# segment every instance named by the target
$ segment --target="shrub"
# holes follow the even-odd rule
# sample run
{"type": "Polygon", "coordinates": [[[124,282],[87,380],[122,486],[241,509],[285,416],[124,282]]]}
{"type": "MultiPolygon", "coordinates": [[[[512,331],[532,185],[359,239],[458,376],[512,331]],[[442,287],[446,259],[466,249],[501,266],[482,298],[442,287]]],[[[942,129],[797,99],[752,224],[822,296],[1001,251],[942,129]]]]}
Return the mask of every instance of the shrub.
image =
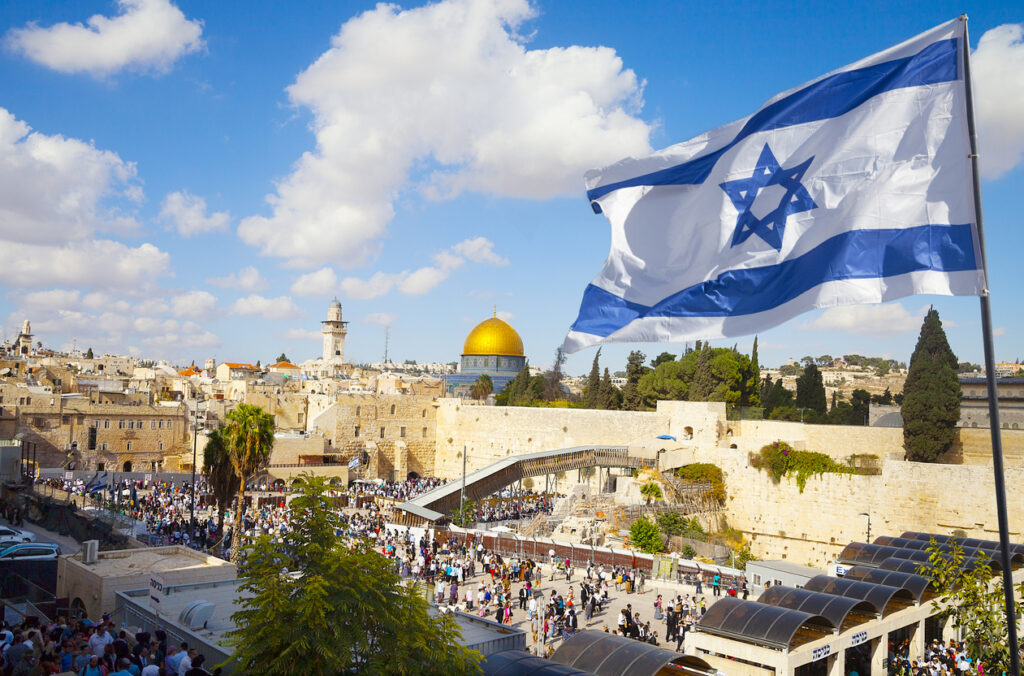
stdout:
{"type": "Polygon", "coordinates": [[[683,548],[681,554],[683,558],[688,559],[694,559],[696,555],[696,551],[692,545],[687,544],[683,548]]]}
{"type": "Polygon", "coordinates": [[[664,550],[664,539],[657,525],[644,517],[642,517],[634,522],[630,528],[630,539],[634,547],[645,553],[657,553],[664,550]]]}
{"type": "Polygon", "coordinates": [[[776,441],[762,447],[757,455],[753,456],[751,464],[758,469],[767,471],[775,483],[779,483],[784,476],[795,475],[801,494],[809,477],[826,473],[847,474],[857,473],[853,467],[837,463],[828,455],[816,452],[795,450],[787,442],[776,441]]]}
{"type": "Polygon", "coordinates": [[[688,482],[709,482],[711,486],[711,497],[720,504],[726,500],[726,491],[723,471],[716,465],[708,463],[695,463],[678,468],[675,473],[678,478],[688,482]]]}

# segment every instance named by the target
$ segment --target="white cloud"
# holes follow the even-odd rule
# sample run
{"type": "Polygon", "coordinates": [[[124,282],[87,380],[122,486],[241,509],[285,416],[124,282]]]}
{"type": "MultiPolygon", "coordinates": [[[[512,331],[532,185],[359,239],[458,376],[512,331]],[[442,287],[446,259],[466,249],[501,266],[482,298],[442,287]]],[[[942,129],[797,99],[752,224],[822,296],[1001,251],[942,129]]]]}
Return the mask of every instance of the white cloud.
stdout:
{"type": "Polygon", "coordinates": [[[165,197],[160,214],[160,219],[168,223],[177,230],[180,235],[187,237],[208,232],[223,230],[227,229],[230,218],[228,212],[217,212],[206,215],[206,204],[205,200],[186,191],[171,192],[165,197]]]}
{"type": "Polygon", "coordinates": [[[993,331],[993,335],[996,337],[1001,337],[1006,335],[1007,331],[1006,327],[996,327],[993,331]]]}
{"type": "Polygon", "coordinates": [[[15,287],[75,286],[102,289],[119,289],[127,293],[145,293],[155,278],[169,274],[170,256],[153,245],[146,243],[134,248],[118,242],[107,240],[86,240],[57,246],[1,242],[5,259],[0,268],[0,284],[15,287]]]}
{"type": "Polygon", "coordinates": [[[494,243],[485,237],[478,237],[465,240],[453,246],[453,250],[471,261],[479,263],[490,263],[497,266],[505,266],[510,263],[507,259],[496,254],[493,250],[494,243]]]}
{"type": "Polygon", "coordinates": [[[78,290],[58,289],[26,293],[21,300],[21,307],[26,311],[39,310],[53,310],[66,308],[79,303],[80,295],[78,290]]]}
{"type": "Polygon", "coordinates": [[[171,302],[173,314],[180,317],[210,317],[216,312],[218,302],[217,298],[208,292],[199,290],[188,292],[174,297],[171,302]]]}
{"type": "Polygon", "coordinates": [[[170,307],[162,298],[148,298],[136,303],[132,308],[135,313],[141,315],[151,315],[162,314],[170,311],[170,307]]]}
{"type": "Polygon", "coordinates": [[[322,296],[336,293],[338,286],[338,279],[332,268],[325,267],[316,271],[302,275],[291,285],[290,289],[293,294],[301,296],[322,296]]]}
{"type": "Polygon", "coordinates": [[[510,312],[500,310],[496,312],[496,316],[504,321],[509,322],[515,318],[515,315],[510,312]]]}
{"type": "Polygon", "coordinates": [[[377,271],[367,280],[351,277],[341,280],[339,287],[347,297],[358,300],[366,300],[378,297],[388,293],[401,278],[401,274],[390,274],[377,271]]]}
{"type": "Polygon", "coordinates": [[[977,111],[980,166],[983,174],[990,178],[998,177],[1018,164],[1024,156],[1024,38],[1024,24],[1005,24],[990,30],[983,34],[972,57],[972,74],[977,100],[977,111]]]}
{"type": "Polygon", "coordinates": [[[313,330],[298,328],[294,328],[282,333],[276,334],[276,337],[288,340],[307,340],[318,341],[322,340],[322,334],[313,330]]]}
{"type": "Polygon", "coordinates": [[[231,307],[231,313],[245,315],[258,315],[269,320],[283,319],[299,317],[303,314],[292,299],[286,296],[275,298],[266,298],[255,293],[244,298],[238,299],[231,307]]]}
{"type": "Polygon", "coordinates": [[[33,132],[27,124],[17,119],[6,109],[0,108],[0,239],[30,244],[43,244],[91,237],[97,232],[133,233],[139,228],[134,218],[106,205],[107,198],[133,199],[139,195],[134,164],[123,160],[113,152],[100,150],[80,140],[33,132]]]}
{"type": "Polygon", "coordinates": [[[265,255],[284,257],[290,266],[313,267],[330,262],[344,266],[358,264],[379,251],[380,239],[394,214],[393,201],[410,182],[418,182],[428,197],[450,198],[465,190],[508,196],[543,199],[581,192],[583,171],[649,151],[650,126],[635,116],[641,105],[642,85],[611,48],[579,46],[527,49],[517,31],[536,14],[527,0],[446,0],[407,11],[384,3],[346,22],[325,52],[287,90],[292,103],[312,110],[316,147],[298,159],[291,172],[267,198],[272,215],[245,218],[238,229],[240,237],[265,255]],[[440,167],[427,177],[410,174],[424,164],[440,167]]]}
{"type": "Polygon", "coordinates": [[[238,272],[230,274],[225,277],[207,279],[206,283],[217,287],[235,289],[251,292],[264,290],[268,285],[266,281],[254,266],[247,266],[238,272]]]}
{"type": "MultiPolygon", "coordinates": [[[[834,307],[827,309],[818,317],[812,321],[801,324],[801,329],[824,330],[834,330],[878,337],[884,337],[919,330],[928,307],[923,308],[915,314],[909,313],[902,304],[897,302],[889,304],[859,305],[834,307]]],[[[943,321],[944,326],[951,326],[951,322],[943,321]]]]}
{"type": "Polygon", "coordinates": [[[374,324],[385,325],[385,326],[393,324],[397,318],[396,314],[380,312],[381,313],[372,313],[363,318],[363,322],[374,324]]]}
{"type": "Polygon", "coordinates": [[[179,57],[202,48],[202,21],[187,19],[180,9],[167,0],[118,0],[120,13],[113,17],[94,15],[84,24],[59,23],[45,28],[34,24],[10,31],[6,37],[7,45],[41,65],[65,73],[85,72],[99,78],[124,69],[166,72],[179,57]]]}

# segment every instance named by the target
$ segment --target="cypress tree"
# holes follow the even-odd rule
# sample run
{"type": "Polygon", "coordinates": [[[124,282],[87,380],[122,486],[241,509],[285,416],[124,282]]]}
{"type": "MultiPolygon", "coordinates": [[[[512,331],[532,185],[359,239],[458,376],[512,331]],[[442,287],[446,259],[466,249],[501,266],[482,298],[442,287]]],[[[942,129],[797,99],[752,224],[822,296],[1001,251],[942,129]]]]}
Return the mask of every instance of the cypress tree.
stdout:
{"type": "Polygon", "coordinates": [[[765,376],[765,378],[761,385],[760,394],[760,400],[761,404],[764,409],[764,415],[766,416],[771,412],[768,408],[769,402],[769,398],[773,388],[773,383],[770,374],[765,376]]]}
{"type": "Polygon", "coordinates": [[[709,343],[704,344],[697,358],[696,369],[692,383],[690,386],[688,399],[691,401],[708,401],[710,397],[714,392],[716,388],[716,384],[712,370],[711,365],[712,354],[709,343]]]}
{"type": "Polygon", "coordinates": [[[796,381],[796,407],[810,409],[820,414],[826,414],[827,400],[822,375],[812,360],[805,368],[801,376],[796,381]]]}
{"type": "Polygon", "coordinates": [[[745,405],[756,406],[760,405],[763,400],[759,387],[760,379],[760,371],[758,353],[758,339],[755,335],[750,358],[750,366],[746,378],[746,386],[744,389],[744,400],[741,402],[745,405]]]}
{"type": "Polygon", "coordinates": [[[606,366],[599,385],[598,408],[609,410],[616,410],[620,408],[621,400],[621,394],[617,388],[612,384],[609,370],[606,366]]]}
{"type": "Polygon", "coordinates": [[[937,312],[934,308],[930,308],[923,322],[918,341],[911,359],[903,394],[902,411],[904,422],[904,445],[908,460],[930,462],[951,448],[955,437],[955,430],[960,418],[961,391],[957,373],[957,359],[951,349],[937,312]]]}
{"type": "Polygon", "coordinates": [[[626,369],[626,376],[627,382],[623,389],[623,408],[627,410],[640,410],[643,404],[643,397],[639,394],[638,385],[641,377],[647,373],[650,369],[644,365],[646,357],[641,351],[632,351],[627,358],[626,369]]]}
{"type": "Polygon", "coordinates": [[[600,347],[595,354],[585,390],[583,403],[586,408],[598,408],[600,396],[600,371],[599,360],[601,349],[600,347]]]}

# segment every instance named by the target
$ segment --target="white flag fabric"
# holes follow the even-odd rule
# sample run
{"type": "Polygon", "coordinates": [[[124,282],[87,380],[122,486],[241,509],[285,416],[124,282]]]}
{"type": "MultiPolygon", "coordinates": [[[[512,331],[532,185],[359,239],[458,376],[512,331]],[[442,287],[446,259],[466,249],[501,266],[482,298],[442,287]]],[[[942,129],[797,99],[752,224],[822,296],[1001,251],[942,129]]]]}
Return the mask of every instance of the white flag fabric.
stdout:
{"type": "Polygon", "coordinates": [[[627,159],[586,175],[587,193],[595,212],[604,213],[612,226],[611,250],[602,270],[586,289],[579,313],[564,342],[567,353],[607,342],[674,342],[744,335],[769,328],[814,308],[888,301],[913,294],[978,295],[986,287],[975,221],[963,67],[965,25],[958,19],[773,98],[753,115],[641,159],[627,159]]]}

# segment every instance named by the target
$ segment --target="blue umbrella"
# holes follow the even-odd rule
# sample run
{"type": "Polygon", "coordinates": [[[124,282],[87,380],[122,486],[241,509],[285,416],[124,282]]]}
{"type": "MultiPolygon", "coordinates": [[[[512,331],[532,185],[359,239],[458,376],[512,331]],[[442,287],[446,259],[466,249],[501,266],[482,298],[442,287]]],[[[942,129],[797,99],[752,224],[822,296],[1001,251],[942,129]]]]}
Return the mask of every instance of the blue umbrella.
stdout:
{"type": "Polygon", "coordinates": [[[668,440],[677,441],[677,440],[674,436],[668,435],[660,435],[656,437],[657,439],[668,440]]]}

